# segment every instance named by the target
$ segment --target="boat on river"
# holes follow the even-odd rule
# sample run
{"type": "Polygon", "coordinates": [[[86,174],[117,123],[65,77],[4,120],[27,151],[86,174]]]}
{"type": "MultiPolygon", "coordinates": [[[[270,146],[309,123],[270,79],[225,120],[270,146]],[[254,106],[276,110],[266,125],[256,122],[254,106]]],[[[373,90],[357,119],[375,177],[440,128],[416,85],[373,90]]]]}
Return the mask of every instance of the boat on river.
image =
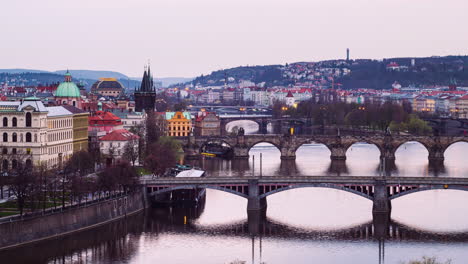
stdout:
{"type": "MultiPolygon", "coordinates": [[[[206,193],[206,188],[193,188],[191,189],[183,189],[175,190],[160,194],[155,196],[153,204],[157,206],[180,206],[178,205],[186,206],[190,206],[197,205],[205,199],[206,193]]],[[[205,171],[198,168],[187,165],[179,165],[173,168],[168,176],[170,177],[183,178],[196,178],[205,176],[205,171]]]]}

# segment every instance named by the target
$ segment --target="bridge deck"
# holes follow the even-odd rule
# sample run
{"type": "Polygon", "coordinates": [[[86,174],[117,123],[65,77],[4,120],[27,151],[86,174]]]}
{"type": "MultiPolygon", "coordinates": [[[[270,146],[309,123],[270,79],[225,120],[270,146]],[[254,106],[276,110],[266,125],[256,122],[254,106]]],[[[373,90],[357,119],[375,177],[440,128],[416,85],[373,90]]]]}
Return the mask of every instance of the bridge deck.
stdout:
{"type": "Polygon", "coordinates": [[[215,185],[226,184],[248,184],[249,180],[258,180],[258,184],[332,184],[355,185],[370,185],[375,184],[376,181],[384,181],[388,185],[457,185],[468,186],[468,178],[450,178],[428,177],[398,177],[360,176],[291,176],[289,177],[267,176],[261,177],[215,177],[193,178],[165,178],[145,179],[141,180],[141,184],[146,185],[182,185],[205,184],[211,184],[215,185]]]}

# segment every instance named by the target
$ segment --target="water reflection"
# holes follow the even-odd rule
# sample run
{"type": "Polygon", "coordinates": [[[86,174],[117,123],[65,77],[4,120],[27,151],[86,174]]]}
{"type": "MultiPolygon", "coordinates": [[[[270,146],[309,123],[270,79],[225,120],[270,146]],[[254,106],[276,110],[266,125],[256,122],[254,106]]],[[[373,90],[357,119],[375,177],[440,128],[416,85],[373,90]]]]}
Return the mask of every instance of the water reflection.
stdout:
{"type": "Polygon", "coordinates": [[[269,197],[267,213],[247,217],[245,200],[236,196],[218,191],[207,190],[206,204],[190,208],[152,208],[145,212],[89,231],[78,233],[68,237],[46,241],[37,244],[0,253],[0,259],[8,259],[10,263],[225,263],[236,259],[270,263],[339,263],[352,258],[354,263],[395,263],[424,255],[437,256],[441,259],[464,260],[468,255],[467,215],[454,201],[468,200],[468,193],[446,191],[429,191],[407,196],[414,198],[405,200],[405,196],[394,201],[392,221],[372,218],[369,201],[345,192],[318,188],[306,188],[276,194],[269,197]],[[434,231],[433,227],[444,227],[448,229],[434,231]],[[426,212],[421,211],[422,207],[430,208],[426,212]],[[440,217],[439,213],[448,217],[440,217]]]}

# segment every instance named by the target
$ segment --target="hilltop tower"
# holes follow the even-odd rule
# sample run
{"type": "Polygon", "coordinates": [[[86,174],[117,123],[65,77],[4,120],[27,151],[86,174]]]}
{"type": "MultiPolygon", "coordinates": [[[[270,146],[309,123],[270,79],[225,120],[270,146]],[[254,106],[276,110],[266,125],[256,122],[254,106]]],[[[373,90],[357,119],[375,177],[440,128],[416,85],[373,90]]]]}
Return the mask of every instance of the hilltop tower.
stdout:
{"type": "Polygon", "coordinates": [[[154,111],[155,107],[156,93],[155,88],[153,84],[153,78],[150,71],[150,67],[148,66],[147,70],[145,69],[143,77],[140,88],[135,90],[134,94],[135,100],[135,112],[142,112],[143,110],[148,111],[154,111]]]}
{"type": "Polygon", "coordinates": [[[347,50],[347,56],[346,61],[350,61],[349,60],[350,51],[348,47],[347,50]]]}

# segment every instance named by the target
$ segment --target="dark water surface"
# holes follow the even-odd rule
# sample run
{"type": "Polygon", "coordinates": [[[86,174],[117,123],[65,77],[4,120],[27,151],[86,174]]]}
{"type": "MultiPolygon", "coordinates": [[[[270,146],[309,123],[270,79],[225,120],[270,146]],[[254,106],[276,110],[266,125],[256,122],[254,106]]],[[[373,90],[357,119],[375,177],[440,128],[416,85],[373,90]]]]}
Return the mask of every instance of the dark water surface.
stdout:
{"type": "MultiPolygon", "coordinates": [[[[229,263],[237,259],[256,264],[263,263],[398,263],[427,256],[436,256],[441,260],[452,259],[452,263],[468,263],[468,192],[449,190],[436,190],[416,193],[392,200],[392,219],[389,225],[390,234],[384,241],[376,233],[377,224],[372,222],[372,203],[364,198],[339,190],[319,188],[306,188],[286,191],[269,196],[266,218],[258,225],[259,229],[254,232],[247,220],[247,200],[231,194],[207,189],[206,202],[196,208],[149,209],[145,212],[120,221],[68,237],[48,241],[0,253],[0,263],[214,263],[229,263]]],[[[357,144],[348,150],[348,160],[344,163],[332,163],[329,158],[330,153],[326,147],[314,144],[303,146],[298,150],[296,161],[281,162],[279,151],[271,145],[259,144],[250,151],[256,157],[255,174],[260,174],[260,153],[262,153],[262,175],[379,175],[379,151],[374,145],[357,144]]],[[[446,159],[443,167],[432,168],[428,165],[427,152],[420,143],[408,143],[398,149],[392,175],[440,177],[468,177],[468,143],[456,143],[445,152],[446,159]]],[[[195,163],[207,170],[210,177],[252,175],[252,161],[226,161],[215,159],[205,159],[195,163]]]]}

